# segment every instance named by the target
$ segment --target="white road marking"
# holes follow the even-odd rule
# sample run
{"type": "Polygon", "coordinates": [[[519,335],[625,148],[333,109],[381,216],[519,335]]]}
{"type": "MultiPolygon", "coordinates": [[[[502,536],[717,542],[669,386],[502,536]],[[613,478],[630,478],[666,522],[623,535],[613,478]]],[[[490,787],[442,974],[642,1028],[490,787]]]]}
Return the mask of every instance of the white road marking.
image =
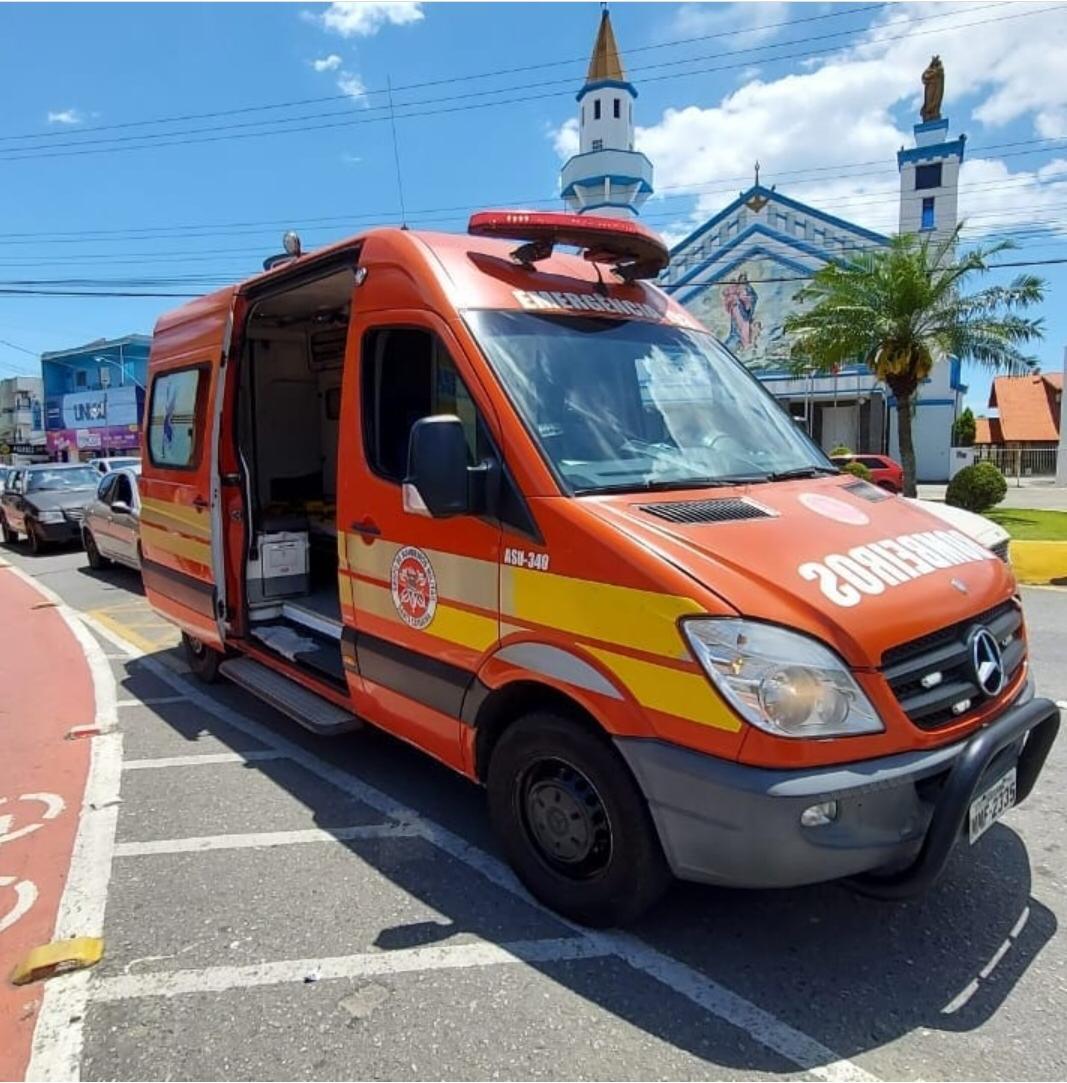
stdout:
{"type": "Polygon", "coordinates": [[[126,760],[122,766],[123,771],[153,769],[220,764],[238,764],[276,760],[287,758],[284,752],[271,749],[252,750],[242,753],[233,752],[197,754],[167,757],[126,760]]]}
{"type": "MultiPolygon", "coordinates": [[[[816,1078],[830,1082],[855,1081],[870,1083],[877,1078],[810,1037],[689,966],[627,934],[618,932],[592,933],[547,909],[529,895],[507,865],[375,788],[325,761],[252,719],[210,697],[192,683],[140,649],[125,643],[130,658],[140,658],[146,669],[183,694],[188,701],[236,729],[279,750],[296,763],[378,811],[415,828],[417,835],[477,871],[495,884],[552,917],[595,946],[601,954],[619,955],[630,965],[658,979],[669,988],[773,1050],[816,1078]]],[[[82,617],[95,631],[106,632],[91,616],[82,617]]],[[[107,637],[117,643],[121,639],[112,632],[107,637]]]]}
{"type": "MultiPolygon", "coordinates": [[[[16,821],[16,816],[11,813],[0,814],[0,845],[25,836],[37,830],[59,815],[66,807],[65,802],[60,796],[52,793],[28,793],[12,800],[22,802],[35,802],[45,805],[44,811],[40,813],[40,819],[34,819],[20,828],[12,830],[12,826],[16,821]]],[[[9,799],[5,797],[0,797],[0,805],[7,805],[9,799]]]]}
{"type": "Polygon", "coordinates": [[[38,889],[32,881],[26,880],[16,881],[14,876],[0,876],[0,888],[12,887],[15,895],[15,901],[11,908],[5,912],[0,912],[0,933],[12,926],[32,908],[38,896],[38,889]]]}
{"type": "Polygon", "coordinates": [[[954,998],[941,1010],[941,1014],[950,1015],[955,1013],[967,1004],[978,991],[984,981],[989,977],[1015,943],[1030,918],[1030,906],[1025,906],[1016,923],[1010,931],[1008,936],[975,978],[954,998]]]}
{"type": "Polygon", "coordinates": [[[516,963],[540,963],[600,957],[608,953],[587,938],[579,936],[498,944],[482,941],[452,945],[442,945],[313,959],[296,959],[238,966],[221,966],[202,969],[122,975],[104,979],[93,986],[93,1001],[114,1001],[143,997],[169,997],[285,983],[303,983],[311,973],[320,981],[391,974],[473,968],[516,963]]]}
{"type": "MultiPolygon", "coordinates": [[[[121,735],[112,731],[90,739],[90,763],[76,838],[54,932],[54,940],[80,936],[101,936],[117,819],[122,751],[121,735]]],[[[25,1080],[80,1080],[84,1019],[92,970],[82,970],[48,982],[43,989],[25,1080]]],[[[48,600],[57,602],[56,610],[79,642],[91,674],[95,704],[95,723],[103,730],[111,729],[117,721],[115,683],[111,667],[100,646],[76,614],[57,594],[16,567],[11,570],[48,600]]]]}
{"type": "MultiPolygon", "coordinates": [[[[185,696],[162,696],[160,697],[147,697],[143,699],[125,699],[117,701],[116,706],[120,708],[126,708],[146,706],[156,706],[167,705],[185,702],[185,696]]],[[[128,660],[128,656],[123,656],[125,660],[128,660]]]]}
{"type": "Polygon", "coordinates": [[[114,858],[120,858],[239,849],[252,849],[315,843],[340,843],[348,840],[417,837],[419,831],[410,825],[393,823],[320,829],[316,828],[285,831],[231,834],[120,843],[115,845],[114,858]]]}

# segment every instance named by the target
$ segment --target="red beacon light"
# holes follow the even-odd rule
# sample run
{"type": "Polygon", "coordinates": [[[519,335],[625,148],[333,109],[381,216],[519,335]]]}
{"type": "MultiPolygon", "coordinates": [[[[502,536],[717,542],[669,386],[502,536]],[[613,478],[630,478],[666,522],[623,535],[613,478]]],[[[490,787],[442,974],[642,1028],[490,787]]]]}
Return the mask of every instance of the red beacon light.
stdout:
{"type": "Polygon", "coordinates": [[[524,241],[511,255],[519,262],[529,266],[550,257],[556,244],[577,247],[587,261],[610,265],[625,281],[655,278],[669,265],[669,252],[663,240],[651,230],[636,222],[605,217],[564,213],[513,211],[477,211],[469,220],[468,233],[472,235],[524,241]]]}

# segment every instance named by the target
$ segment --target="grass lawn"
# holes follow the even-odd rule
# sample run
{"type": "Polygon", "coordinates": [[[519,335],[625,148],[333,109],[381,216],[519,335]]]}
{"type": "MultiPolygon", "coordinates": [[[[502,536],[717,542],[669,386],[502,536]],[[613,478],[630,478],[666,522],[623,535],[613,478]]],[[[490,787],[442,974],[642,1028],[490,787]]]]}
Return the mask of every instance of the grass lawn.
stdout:
{"type": "Polygon", "coordinates": [[[985,513],[986,516],[1007,530],[1013,539],[1028,540],[1067,540],[1067,512],[1029,509],[995,508],[985,513]]]}

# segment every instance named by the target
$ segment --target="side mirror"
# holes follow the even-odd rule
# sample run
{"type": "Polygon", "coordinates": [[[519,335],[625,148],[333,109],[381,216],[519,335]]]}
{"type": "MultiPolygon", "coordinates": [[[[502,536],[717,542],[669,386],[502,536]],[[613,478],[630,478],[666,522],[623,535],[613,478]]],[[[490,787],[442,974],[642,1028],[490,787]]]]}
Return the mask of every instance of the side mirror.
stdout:
{"type": "Polygon", "coordinates": [[[420,418],[412,427],[409,439],[407,475],[404,482],[404,501],[406,510],[439,518],[468,514],[478,514],[484,510],[486,466],[468,466],[468,448],[462,422],[454,414],[420,418]]]}
{"type": "Polygon", "coordinates": [[[111,508],[112,512],[118,514],[130,514],[132,509],[126,501],[117,500],[112,503],[111,508]]]}

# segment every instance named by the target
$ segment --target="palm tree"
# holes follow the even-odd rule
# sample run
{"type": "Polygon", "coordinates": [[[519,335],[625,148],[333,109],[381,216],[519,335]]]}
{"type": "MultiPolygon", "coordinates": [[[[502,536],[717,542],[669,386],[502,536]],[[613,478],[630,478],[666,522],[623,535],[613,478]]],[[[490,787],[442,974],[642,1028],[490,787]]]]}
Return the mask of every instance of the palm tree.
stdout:
{"type": "Polygon", "coordinates": [[[896,397],[899,445],[904,473],[905,495],[915,496],[915,456],[912,437],[914,394],[937,360],[953,357],[974,361],[992,370],[1018,374],[1034,367],[1036,360],[1020,352],[1020,345],[1042,337],[1042,320],[1023,317],[1021,311],[1043,300],[1046,283],[1036,275],[1020,275],[1009,286],[990,286],[968,295],[962,289],[969,276],[990,270],[989,258],[1014,246],[1010,241],[972,249],[962,256],[956,255],[961,225],[952,234],[939,241],[908,235],[894,236],[886,248],[864,251],[842,262],[826,264],[795,296],[796,303],[811,306],[788,317],[784,328],[792,337],[792,360],[796,371],[832,371],[842,364],[863,360],[896,397]]]}

